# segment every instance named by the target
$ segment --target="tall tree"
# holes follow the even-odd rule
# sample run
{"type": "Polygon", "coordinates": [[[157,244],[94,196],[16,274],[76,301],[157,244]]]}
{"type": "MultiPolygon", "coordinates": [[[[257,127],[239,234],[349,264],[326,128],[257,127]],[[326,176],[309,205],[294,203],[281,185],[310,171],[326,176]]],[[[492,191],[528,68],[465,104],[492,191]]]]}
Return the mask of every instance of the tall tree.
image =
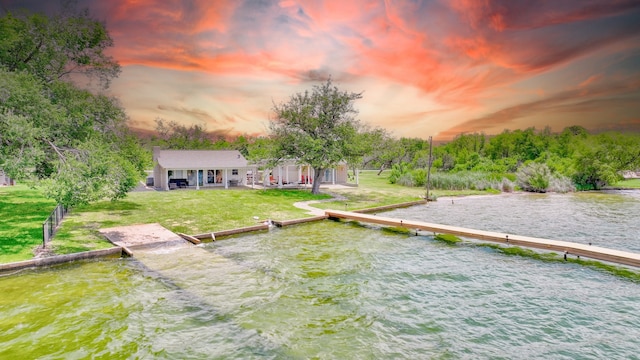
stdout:
{"type": "Polygon", "coordinates": [[[577,145],[574,155],[574,166],[573,179],[577,186],[583,189],[598,189],[622,179],[621,172],[625,170],[634,170],[640,168],[640,135],[636,134],[604,133],[587,138],[577,145]]]}
{"type": "Polygon", "coordinates": [[[104,52],[114,44],[104,24],[90,17],[88,10],[77,10],[71,5],[66,5],[61,13],[50,18],[40,14],[29,14],[25,13],[18,15],[8,13],[0,19],[0,63],[10,71],[27,71],[47,83],[57,80],[68,80],[74,75],[80,75],[98,79],[103,87],[108,87],[110,81],[120,73],[120,65],[104,52]]]}
{"type": "Polygon", "coordinates": [[[103,24],[91,18],[86,10],[78,12],[66,6],[63,13],[50,18],[37,14],[33,15],[25,14],[18,16],[8,13],[0,18],[0,165],[11,177],[37,185],[43,185],[47,194],[64,205],[71,206],[104,198],[117,199],[123,197],[138,182],[146,165],[145,154],[126,126],[127,116],[116,99],[84,90],[69,82],[78,75],[97,77],[105,87],[119,73],[119,65],[103,52],[113,43],[103,24]]]}
{"type": "Polygon", "coordinates": [[[357,132],[358,122],[354,117],[357,112],[354,106],[354,101],[361,98],[363,94],[344,91],[339,89],[329,79],[322,84],[313,86],[312,90],[292,95],[288,102],[273,105],[274,116],[269,125],[270,133],[276,143],[275,160],[287,159],[294,159],[300,162],[309,164],[314,170],[312,193],[319,193],[320,178],[325,170],[335,165],[349,156],[350,143],[357,132]]]}
{"type": "Polygon", "coordinates": [[[23,72],[10,72],[0,69],[0,151],[0,165],[12,178],[44,185],[47,194],[59,202],[69,206],[85,203],[106,197],[113,199],[122,198],[137,182],[146,166],[140,150],[126,126],[126,116],[115,100],[107,97],[94,95],[87,91],[78,89],[69,84],[56,82],[47,88],[30,74],[23,72]]]}

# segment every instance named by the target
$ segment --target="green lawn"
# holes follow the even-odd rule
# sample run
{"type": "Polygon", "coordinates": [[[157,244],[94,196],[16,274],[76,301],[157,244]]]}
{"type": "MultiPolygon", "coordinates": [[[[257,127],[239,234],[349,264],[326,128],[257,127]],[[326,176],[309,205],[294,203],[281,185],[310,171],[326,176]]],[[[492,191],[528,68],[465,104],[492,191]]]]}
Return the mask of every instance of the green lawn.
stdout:
{"type": "Polygon", "coordinates": [[[51,244],[57,253],[62,254],[110,247],[111,245],[98,234],[98,229],[135,224],[158,223],[174,232],[196,234],[255,225],[267,219],[278,220],[298,218],[309,216],[304,210],[294,207],[293,203],[299,201],[326,199],[328,195],[313,195],[307,190],[261,190],[239,189],[226,190],[218,189],[186,190],[139,192],[130,193],[126,199],[116,202],[104,201],[89,205],[75,208],[67,216],[51,244]]]}
{"type": "MultiPolygon", "coordinates": [[[[49,245],[57,255],[112,247],[97,231],[102,228],[137,224],[158,223],[174,232],[196,234],[254,225],[267,219],[284,220],[310,216],[303,210],[293,206],[293,202],[331,198],[328,194],[312,195],[309,190],[255,190],[238,188],[229,190],[215,189],[136,192],[131,193],[124,199],[116,202],[104,201],[71,209],[49,245]]],[[[33,248],[41,243],[41,224],[56,205],[52,201],[43,199],[39,192],[22,187],[0,188],[0,206],[4,217],[0,219],[2,247],[0,263],[29,259],[33,257],[33,248]]],[[[387,183],[387,171],[378,177],[377,171],[362,171],[360,175],[360,187],[330,190],[332,195],[340,195],[348,199],[316,204],[319,208],[346,209],[352,210],[417,200],[425,197],[425,189],[404,187],[387,183]]],[[[488,193],[476,191],[436,191],[431,192],[437,196],[450,196],[488,193]]]]}
{"type": "Polygon", "coordinates": [[[35,247],[42,244],[42,225],[56,205],[54,201],[45,199],[40,191],[31,189],[24,185],[15,185],[17,186],[0,187],[0,263],[4,263],[25,260],[33,257],[33,251],[35,247]]]}
{"type": "Polygon", "coordinates": [[[612,185],[612,187],[616,188],[633,189],[640,189],[640,179],[626,179],[612,185]]]}

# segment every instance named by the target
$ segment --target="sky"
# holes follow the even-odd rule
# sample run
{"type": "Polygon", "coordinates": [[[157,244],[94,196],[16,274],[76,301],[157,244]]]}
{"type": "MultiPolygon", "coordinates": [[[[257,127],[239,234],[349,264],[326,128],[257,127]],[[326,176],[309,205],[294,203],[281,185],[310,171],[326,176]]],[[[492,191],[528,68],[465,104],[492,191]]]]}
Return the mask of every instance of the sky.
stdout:
{"type": "MultiPolygon", "coordinates": [[[[509,130],[550,127],[554,133],[576,124],[595,132],[607,131],[640,132],[640,0],[319,0],[77,0],[79,8],[88,8],[93,17],[104,21],[115,45],[109,52],[122,66],[122,72],[107,91],[120,99],[134,128],[153,129],[158,118],[233,136],[240,134],[256,136],[267,134],[274,104],[286,102],[292,94],[309,90],[329,77],[342,90],[364,93],[355,104],[358,119],[371,126],[385,128],[397,137],[415,137],[445,142],[462,133],[483,132],[490,135],[509,130]]],[[[56,0],[0,0],[3,9],[27,8],[33,11],[52,12],[58,5],[56,0]]]]}

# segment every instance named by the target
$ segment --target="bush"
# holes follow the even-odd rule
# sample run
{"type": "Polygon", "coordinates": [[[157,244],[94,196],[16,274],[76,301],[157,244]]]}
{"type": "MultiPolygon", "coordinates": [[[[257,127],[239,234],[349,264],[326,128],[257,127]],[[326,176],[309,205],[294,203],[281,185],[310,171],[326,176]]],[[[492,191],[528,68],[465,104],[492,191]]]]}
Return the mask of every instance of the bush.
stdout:
{"type": "Polygon", "coordinates": [[[549,180],[551,176],[551,172],[546,164],[530,163],[518,169],[517,178],[518,185],[525,191],[532,192],[538,192],[542,193],[546,192],[549,186],[549,180]]]}
{"type": "Polygon", "coordinates": [[[549,185],[549,191],[561,193],[571,192],[576,191],[576,187],[573,183],[571,179],[567,177],[562,175],[554,174],[550,180],[549,185]]]}
{"type": "Polygon", "coordinates": [[[402,174],[396,181],[396,184],[404,186],[411,187],[416,186],[412,177],[411,173],[404,173],[406,174],[402,174]]]}
{"type": "Polygon", "coordinates": [[[409,168],[407,164],[405,163],[401,163],[399,164],[393,164],[389,177],[389,182],[392,184],[396,184],[400,178],[408,172],[409,168]]]}
{"type": "Polygon", "coordinates": [[[568,177],[558,174],[553,174],[552,172],[546,164],[536,163],[530,163],[520,168],[517,174],[518,184],[524,191],[537,192],[543,193],[548,191],[564,193],[566,192],[575,191],[575,187],[572,181],[568,177]]]}
{"type": "Polygon", "coordinates": [[[419,187],[423,187],[426,186],[427,180],[427,170],[421,168],[419,169],[415,169],[410,173],[413,181],[413,186],[419,187]]]}

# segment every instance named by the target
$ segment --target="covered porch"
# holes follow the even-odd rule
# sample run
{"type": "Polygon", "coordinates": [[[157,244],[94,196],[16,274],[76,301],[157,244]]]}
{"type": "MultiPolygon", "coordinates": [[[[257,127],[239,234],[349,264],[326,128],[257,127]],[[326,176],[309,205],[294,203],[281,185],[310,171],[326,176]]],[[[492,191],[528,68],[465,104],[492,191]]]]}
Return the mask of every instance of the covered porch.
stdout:
{"type": "Polygon", "coordinates": [[[166,169],[160,177],[161,186],[163,190],[171,190],[183,188],[195,189],[206,188],[226,188],[240,186],[253,186],[255,183],[255,168],[250,167],[244,168],[223,168],[201,169],[174,168],[166,169]]]}

